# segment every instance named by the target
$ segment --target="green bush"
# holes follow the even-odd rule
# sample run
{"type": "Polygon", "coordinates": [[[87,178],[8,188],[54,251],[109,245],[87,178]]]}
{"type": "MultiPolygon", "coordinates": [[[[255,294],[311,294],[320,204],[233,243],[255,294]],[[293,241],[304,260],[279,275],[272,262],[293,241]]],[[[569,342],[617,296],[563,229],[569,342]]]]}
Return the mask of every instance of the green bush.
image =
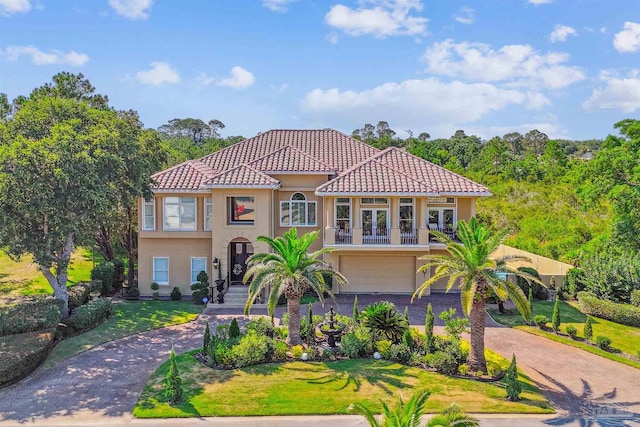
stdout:
{"type": "Polygon", "coordinates": [[[439,318],[445,322],[445,328],[447,336],[451,338],[451,339],[460,340],[460,335],[468,330],[469,319],[465,317],[457,317],[455,314],[457,309],[451,308],[447,309],[449,310],[444,311],[439,314],[439,318]]]}
{"type": "Polygon", "coordinates": [[[548,318],[546,316],[542,315],[535,315],[533,319],[534,324],[541,329],[545,327],[548,322],[548,318]]]}
{"type": "Polygon", "coordinates": [[[596,339],[596,344],[600,349],[608,351],[612,342],[612,341],[609,337],[603,336],[597,336],[596,339]]]}
{"type": "Polygon", "coordinates": [[[154,300],[158,300],[159,298],[159,289],[160,287],[158,283],[156,282],[152,282],[150,286],[150,288],[153,292],[152,291],[152,296],[154,300]]]}
{"type": "Polygon", "coordinates": [[[632,291],[630,297],[631,304],[636,307],[640,307],[640,289],[638,289],[632,291]]]}
{"type": "Polygon", "coordinates": [[[576,339],[577,335],[577,330],[574,326],[570,325],[568,325],[565,329],[566,333],[568,334],[571,339],[576,339]]]}
{"type": "Polygon", "coordinates": [[[302,345],[296,345],[292,347],[291,348],[291,352],[293,357],[299,360],[304,352],[304,347],[303,349],[302,345]]]}
{"type": "Polygon", "coordinates": [[[175,286],[176,287],[173,287],[171,291],[170,296],[172,300],[177,301],[181,300],[182,297],[182,293],[179,287],[175,286]]]}
{"type": "Polygon", "coordinates": [[[117,289],[121,288],[125,280],[125,266],[122,260],[116,258],[113,262],[114,271],[113,274],[113,287],[117,289]]]}
{"type": "Polygon", "coordinates": [[[256,317],[247,323],[246,327],[247,331],[254,330],[259,335],[263,335],[273,339],[276,335],[275,326],[265,317],[259,316],[261,317],[256,317]]]}
{"type": "Polygon", "coordinates": [[[556,294],[556,296],[552,314],[552,327],[554,331],[556,334],[559,332],[561,323],[560,309],[559,300],[559,294],[556,294]]]}
{"type": "Polygon", "coordinates": [[[431,303],[429,303],[427,309],[425,320],[425,349],[427,353],[433,351],[433,339],[434,333],[433,335],[434,321],[435,317],[433,312],[431,303]]]}
{"type": "Polygon", "coordinates": [[[282,361],[286,360],[287,356],[288,346],[285,342],[278,340],[273,340],[273,357],[275,361],[282,361]]]}
{"type": "Polygon", "coordinates": [[[583,330],[583,334],[586,341],[591,341],[593,336],[593,333],[592,320],[591,316],[587,316],[584,326],[583,330]]]}
{"type": "Polygon", "coordinates": [[[390,355],[389,350],[392,344],[393,343],[389,340],[380,340],[375,342],[375,345],[376,349],[381,355],[384,359],[390,359],[390,355]]]}
{"type": "MultiPolygon", "coordinates": [[[[546,300],[548,296],[547,290],[545,287],[533,282],[529,283],[523,278],[517,276],[517,285],[521,288],[525,295],[527,295],[530,288],[532,289],[534,298],[538,300],[546,300]]],[[[532,276],[541,279],[538,271],[533,268],[529,267],[519,267],[518,270],[522,272],[527,273],[532,276]]]]}
{"type": "Polygon", "coordinates": [[[518,376],[516,359],[515,354],[513,354],[511,363],[509,367],[506,372],[505,378],[507,398],[513,401],[519,401],[522,390],[522,386],[518,380],[518,376]]]}
{"type": "Polygon", "coordinates": [[[203,299],[208,297],[209,293],[209,278],[206,272],[202,271],[197,275],[197,282],[191,285],[192,295],[193,300],[197,304],[204,304],[203,299]]]}
{"type": "Polygon", "coordinates": [[[354,358],[360,356],[360,345],[358,339],[354,333],[347,333],[342,336],[340,346],[342,353],[346,356],[350,358],[354,358]]]}
{"type": "Polygon", "coordinates": [[[237,319],[234,317],[231,322],[229,328],[229,338],[236,338],[240,336],[240,330],[237,319]]]}
{"type": "Polygon", "coordinates": [[[625,304],[617,303],[607,300],[601,300],[591,293],[585,292],[578,292],[578,300],[581,311],[586,314],[630,326],[640,327],[640,307],[636,307],[630,304],[625,304]]]}
{"type": "Polygon", "coordinates": [[[38,331],[55,329],[61,318],[62,302],[52,297],[25,297],[21,298],[15,303],[3,306],[0,306],[0,336],[38,331]]]}
{"type": "Polygon", "coordinates": [[[100,280],[102,283],[102,287],[101,291],[103,296],[109,295],[113,290],[115,269],[113,263],[107,262],[107,263],[96,265],[91,272],[91,280],[100,280]]]}
{"type": "Polygon", "coordinates": [[[406,364],[411,358],[412,353],[410,349],[407,345],[402,343],[403,344],[393,344],[389,347],[388,354],[389,359],[395,361],[406,364]]]}
{"type": "Polygon", "coordinates": [[[429,367],[445,374],[450,375],[457,373],[459,364],[454,356],[446,352],[439,350],[425,356],[425,361],[429,367]]]}
{"type": "Polygon", "coordinates": [[[362,324],[371,329],[374,334],[379,338],[388,339],[395,343],[401,342],[403,334],[408,328],[408,323],[406,318],[396,310],[394,304],[388,301],[382,301],[373,303],[368,306],[360,313],[360,317],[362,324]]]}
{"type": "Polygon", "coordinates": [[[70,336],[92,329],[97,326],[114,313],[114,308],[110,300],[105,298],[99,298],[81,306],[76,308],[72,313],[67,322],[67,329],[64,331],[65,335],[70,336]]]}
{"type": "Polygon", "coordinates": [[[16,334],[0,337],[0,373],[0,387],[13,383],[20,380],[33,372],[37,367],[46,357],[53,346],[55,331],[51,328],[48,332],[41,331],[16,334]]]}
{"type": "Polygon", "coordinates": [[[232,356],[235,366],[239,368],[257,364],[266,361],[266,358],[269,351],[269,338],[263,336],[259,336],[253,329],[243,336],[238,344],[232,347],[232,356]]]}
{"type": "Polygon", "coordinates": [[[584,281],[585,279],[585,275],[583,270],[579,268],[571,268],[567,273],[566,279],[567,285],[565,290],[570,298],[575,298],[578,292],[584,291],[585,287],[584,281]]]}
{"type": "Polygon", "coordinates": [[[102,286],[101,282],[97,281],[93,281],[89,282],[80,282],[75,284],[67,289],[68,295],[68,301],[69,309],[72,310],[80,306],[86,304],[90,300],[90,296],[91,292],[97,291],[101,291],[102,286]]]}
{"type": "Polygon", "coordinates": [[[412,334],[412,330],[407,330],[403,335],[403,343],[412,351],[414,350],[415,344],[412,334]]]}
{"type": "Polygon", "coordinates": [[[169,403],[173,404],[177,403],[182,400],[183,391],[181,386],[182,380],[180,376],[174,351],[173,346],[170,353],[170,365],[169,370],[166,377],[165,390],[165,395],[169,403]]]}

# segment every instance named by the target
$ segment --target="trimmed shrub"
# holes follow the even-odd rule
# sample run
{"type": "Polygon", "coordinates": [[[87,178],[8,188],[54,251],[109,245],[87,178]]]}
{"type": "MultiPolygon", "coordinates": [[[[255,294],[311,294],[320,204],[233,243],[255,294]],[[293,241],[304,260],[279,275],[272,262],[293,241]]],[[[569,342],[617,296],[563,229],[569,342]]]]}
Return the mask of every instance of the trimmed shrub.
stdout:
{"type": "Polygon", "coordinates": [[[340,346],[342,353],[346,356],[350,358],[354,358],[359,356],[360,352],[360,345],[358,339],[354,333],[346,333],[341,338],[341,342],[340,346]]]}
{"type": "Polygon", "coordinates": [[[107,263],[96,265],[91,272],[91,280],[100,280],[102,283],[102,287],[101,291],[103,296],[109,295],[113,290],[115,269],[113,263],[107,261],[107,263]]]}
{"type": "Polygon", "coordinates": [[[275,326],[265,317],[256,317],[247,323],[246,327],[247,331],[255,330],[258,335],[266,336],[270,338],[275,338],[276,334],[275,326]]]}
{"type": "Polygon", "coordinates": [[[597,336],[596,339],[596,345],[601,349],[607,351],[611,349],[610,345],[611,345],[612,341],[609,337],[603,336],[597,336]]]}
{"type": "Polygon", "coordinates": [[[560,311],[559,302],[559,294],[556,294],[556,296],[552,314],[552,327],[554,331],[556,334],[559,332],[561,323],[560,311]]]}
{"type": "Polygon", "coordinates": [[[425,321],[425,349],[428,354],[433,350],[433,333],[434,323],[435,317],[433,312],[431,303],[429,303],[427,307],[427,311],[425,321]]]}
{"type": "Polygon", "coordinates": [[[232,338],[236,338],[240,336],[240,330],[237,319],[234,317],[231,322],[229,328],[229,338],[234,339],[232,338]]]}
{"type": "Polygon", "coordinates": [[[397,361],[404,364],[408,363],[411,358],[412,353],[409,347],[405,344],[392,344],[388,351],[389,355],[389,359],[392,360],[397,361]]]}
{"type": "Polygon", "coordinates": [[[207,322],[204,333],[203,340],[203,352],[207,352],[208,347],[211,341],[211,337],[209,323],[207,322]]]}
{"type": "Polygon", "coordinates": [[[192,295],[193,300],[197,304],[204,304],[203,299],[208,297],[209,293],[209,278],[206,272],[202,271],[197,275],[197,282],[191,285],[192,295]]]}
{"type": "Polygon", "coordinates": [[[237,345],[232,347],[232,356],[235,366],[239,368],[257,364],[265,361],[270,348],[268,337],[260,336],[253,330],[245,334],[237,345]]]}
{"type": "Polygon", "coordinates": [[[80,282],[75,284],[67,289],[68,297],[68,302],[70,310],[74,309],[89,302],[91,292],[97,291],[101,291],[102,286],[101,282],[97,281],[92,281],[90,282],[80,282]]]}
{"type": "Polygon", "coordinates": [[[38,331],[55,329],[61,318],[62,301],[56,299],[48,296],[46,297],[31,297],[21,298],[17,303],[0,307],[0,336],[38,331]]]}
{"type": "Polygon", "coordinates": [[[593,336],[593,333],[592,320],[591,316],[587,316],[584,327],[583,332],[584,337],[586,341],[591,341],[593,336]]]}
{"type": "Polygon", "coordinates": [[[46,332],[41,331],[16,334],[0,337],[0,367],[0,387],[16,382],[20,380],[33,372],[36,368],[46,357],[53,346],[55,331],[53,328],[46,332]]]}
{"type": "Polygon", "coordinates": [[[640,327],[640,307],[636,307],[630,304],[623,304],[617,303],[607,300],[601,300],[591,293],[585,292],[578,292],[578,300],[581,311],[586,314],[630,326],[640,327]]]}
{"type": "Polygon", "coordinates": [[[291,348],[291,352],[293,357],[299,360],[304,352],[304,347],[303,349],[302,345],[297,345],[292,347],[291,348]]]}
{"type": "Polygon", "coordinates": [[[389,340],[379,340],[381,341],[376,341],[375,345],[376,349],[381,355],[384,359],[390,359],[389,354],[390,356],[389,350],[392,344],[393,343],[389,340]]]}
{"type": "Polygon", "coordinates": [[[353,310],[352,316],[355,321],[357,321],[359,320],[359,316],[358,299],[357,295],[354,297],[353,310]]]}
{"type": "MultiPolygon", "coordinates": [[[[533,282],[529,284],[524,278],[518,277],[516,278],[517,284],[522,290],[526,295],[531,287],[535,300],[546,300],[548,296],[548,293],[545,287],[533,282]]],[[[519,267],[518,270],[522,272],[527,273],[532,276],[540,279],[539,273],[534,268],[528,267],[519,267]]]]}
{"type": "Polygon", "coordinates": [[[285,342],[277,340],[273,340],[273,356],[274,360],[278,361],[282,361],[286,360],[287,356],[288,346],[285,342]]]}
{"type": "Polygon", "coordinates": [[[446,352],[438,350],[424,357],[427,364],[430,368],[434,369],[439,372],[450,375],[457,373],[459,364],[458,363],[454,356],[446,352]]]}
{"type": "Polygon", "coordinates": [[[574,326],[570,325],[569,325],[564,329],[571,339],[576,339],[577,337],[577,330],[574,326]]]}
{"type": "Polygon", "coordinates": [[[640,307],[640,289],[639,289],[631,292],[630,297],[631,304],[636,307],[640,307]]]}
{"type": "Polygon", "coordinates": [[[160,287],[158,283],[156,282],[152,282],[150,286],[150,288],[153,292],[152,291],[152,296],[154,300],[158,300],[159,298],[159,289],[160,287]]]}
{"type": "Polygon", "coordinates": [[[542,315],[536,315],[533,317],[533,321],[535,325],[541,329],[543,329],[546,325],[548,323],[548,319],[546,316],[542,315]]]}
{"type": "Polygon", "coordinates": [[[165,391],[165,395],[167,399],[170,404],[174,404],[182,400],[182,380],[180,376],[177,364],[173,347],[172,348],[170,354],[170,366],[166,378],[165,391]]]}
{"type": "Polygon", "coordinates": [[[172,300],[177,301],[181,300],[182,297],[182,293],[179,287],[175,286],[176,287],[173,287],[171,291],[170,296],[172,300]]]}
{"type": "Polygon", "coordinates": [[[415,347],[415,343],[413,339],[412,332],[411,330],[407,330],[403,335],[403,342],[412,352],[414,348],[415,347]]]}
{"type": "Polygon", "coordinates": [[[114,313],[114,308],[110,300],[105,298],[99,298],[81,306],[76,308],[72,313],[67,322],[67,328],[64,332],[65,336],[70,336],[92,329],[100,324],[114,313]]]}
{"type": "Polygon", "coordinates": [[[514,401],[520,401],[520,395],[522,391],[522,387],[518,379],[517,367],[515,354],[513,354],[511,363],[505,374],[506,391],[508,399],[514,401]]]}

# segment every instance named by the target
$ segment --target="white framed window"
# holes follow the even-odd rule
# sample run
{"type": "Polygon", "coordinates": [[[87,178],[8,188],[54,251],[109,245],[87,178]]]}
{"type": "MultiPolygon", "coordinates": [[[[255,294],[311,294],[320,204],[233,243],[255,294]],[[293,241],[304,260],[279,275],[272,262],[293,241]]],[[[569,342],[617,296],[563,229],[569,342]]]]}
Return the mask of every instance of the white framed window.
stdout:
{"type": "Polygon", "coordinates": [[[191,257],[191,269],[190,267],[191,274],[191,284],[198,283],[197,277],[201,271],[207,272],[207,257],[191,257]]]}
{"type": "Polygon", "coordinates": [[[399,226],[401,233],[410,234],[414,233],[414,198],[399,198],[399,226]]]}
{"type": "Polygon", "coordinates": [[[150,231],[155,231],[155,198],[154,198],[150,200],[143,200],[142,225],[143,230],[150,231]]]}
{"type": "Polygon", "coordinates": [[[427,217],[427,224],[430,230],[436,230],[445,232],[455,230],[457,221],[455,214],[455,209],[449,208],[428,208],[427,217]]]}
{"type": "Polygon", "coordinates": [[[204,215],[204,230],[207,231],[211,231],[213,223],[212,222],[213,218],[213,214],[212,197],[207,197],[209,198],[205,198],[204,215]]]}
{"type": "Polygon", "coordinates": [[[196,197],[165,197],[164,200],[163,212],[164,220],[164,230],[169,231],[196,231],[196,197]]]}
{"type": "Polygon", "coordinates": [[[349,232],[351,229],[351,198],[336,198],[335,211],[335,228],[344,232],[349,232]]]}
{"type": "Polygon", "coordinates": [[[308,201],[305,195],[299,192],[292,195],[289,201],[282,201],[280,204],[280,226],[314,226],[317,224],[316,215],[316,201],[308,201]]]}
{"type": "Polygon", "coordinates": [[[366,198],[362,198],[361,200],[361,204],[371,204],[388,205],[388,198],[381,198],[375,197],[377,198],[372,197],[368,197],[366,198]]]}
{"type": "Polygon", "coordinates": [[[153,257],[153,281],[161,285],[169,285],[169,257],[153,257]]]}

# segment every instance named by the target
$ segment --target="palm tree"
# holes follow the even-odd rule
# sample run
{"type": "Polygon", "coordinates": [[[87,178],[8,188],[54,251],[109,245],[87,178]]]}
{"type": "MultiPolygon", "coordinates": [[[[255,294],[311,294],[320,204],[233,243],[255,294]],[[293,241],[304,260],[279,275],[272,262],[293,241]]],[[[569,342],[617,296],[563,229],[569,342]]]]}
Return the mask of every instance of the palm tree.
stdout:
{"type": "Polygon", "coordinates": [[[344,285],[348,282],[343,275],[332,269],[319,257],[334,250],[330,248],[324,248],[311,254],[307,252],[310,245],[318,238],[319,232],[315,231],[298,236],[296,228],[292,228],[282,236],[274,238],[266,236],[258,236],[257,241],[268,243],[273,252],[267,253],[256,253],[247,260],[247,271],[243,279],[244,284],[249,283],[249,295],[245,308],[245,315],[249,313],[251,307],[260,293],[265,289],[269,289],[267,308],[272,317],[280,295],[284,295],[287,301],[287,309],[289,317],[287,343],[294,345],[301,344],[300,331],[300,299],[308,289],[312,289],[323,303],[323,296],[326,291],[333,298],[325,283],[324,276],[330,276],[334,278],[338,285],[344,285]]]}
{"type": "MultiPolygon", "coordinates": [[[[378,420],[372,411],[365,406],[359,403],[351,404],[348,409],[349,412],[360,414],[365,417],[371,427],[419,427],[425,411],[425,405],[430,393],[426,391],[418,391],[405,403],[400,395],[396,408],[390,409],[386,403],[382,402],[383,411],[381,419],[378,420]]],[[[472,427],[480,425],[478,421],[462,412],[459,407],[454,404],[434,416],[430,420],[426,422],[425,427],[472,427]]]]}
{"type": "Polygon", "coordinates": [[[443,233],[432,231],[438,241],[445,244],[450,255],[426,255],[420,258],[427,262],[417,270],[425,273],[435,266],[435,273],[414,292],[413,297],[420,298],[428,288],[442,278],[449,278],[446,287],[447,292],[457,285],[461,294],[461,303],[464,314],[470,319],[470,350],[467,363],[471,371],[487,373],[486,361],[484,355],[485,305],[488,297],[496,296],[501,300],[511,299],[527,322],[531,317],[531,310],[526,297],[518,285],[501,277],[504,273],[513,274],[524,279],[528,282],[535,282],[541,284],[540,280],[507,264],[512,261],[531,261],[524,256],[508,256],[496,259],[491,257],[508,235],[509,230],[501,230],[493,233],[473,218],[468,223],[463,221],[458,223],[457,235],[461,243],[457,243],[443,233]]]}

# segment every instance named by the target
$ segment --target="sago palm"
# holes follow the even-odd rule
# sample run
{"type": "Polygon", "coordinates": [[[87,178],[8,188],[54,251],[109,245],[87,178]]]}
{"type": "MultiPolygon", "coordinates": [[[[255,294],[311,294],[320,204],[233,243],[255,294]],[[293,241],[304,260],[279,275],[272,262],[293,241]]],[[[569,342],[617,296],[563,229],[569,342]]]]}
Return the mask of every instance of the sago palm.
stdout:
{"type": "Polygon", "coordinates": [[[438,241],[445,244],[449,255],[426,255],[420,258],[427,262],[417,270],[425,273],[435,266],[435,273],[417,289],[412,296],[420,298],[429,287],[441,279],[448,278],[445,291],[449,292],[455,286],[460,290],[463,313],[470,319],[470,350],[467,362],[470,370],[475,371],[487,372],[484,354],[485,306],[487,298],[495,295],[502,301],[510,299],[526,320],[530,319],[531,311],[527,298],[519,287],[512,282],[503,278],[501,273],[508,273],[521,277],[527,281],[542,284],[538,279],[509,265],[508,262],[517,261],[530,261],[524,256],[508,256],[494,259],[492,255],[506,238],[509,230],[501,230],[494,233],[473,218],[468,223],[463,221],[458,223],[457,235],[461,243],[457,243],[445,234],[432,231],[438,241]]]}
{"type": "MultiPolygon", "coordinates": [[[[359,403],[349,405],[348,412],[363,415],[371,427],[419,427],[421,424],[421,420],[424,415],[426,402],[429,396],[429,392],[425,391],[418,391],[405,403],[400,395],[398,402],[395,408],[390,408],[386,403],[382,402],[383,409],[381,417],[377,418],[375,414],[367,407],[359,403]]],[[[462,412],[456,405],[452,405],[438,414],[434,415],[431,419],[426,422],[425,427],[473,427],[478,425],[478,421],[462,412]]]]}
{"type": "Polygon", "coordinates": [[[292,228],[283,235],[273,238],[266,236],[258,236],[257,241],[268,243],[273,252],[267,253],[256,253],[247,260],[247,271],[243,279],[244,284],[249,283],[249,295],[245,308],[245,314],[248,314],[252,305],[258,296],[264,289],[268,289],[269,295],[267,305],[269,314],[273,315],[279,296],[284,295],[287,301],[288,321],[288,335],[287,342],[292,345],[301,344],[300,331],[300,299],[308,289],[312,289],[318,296],[322,303],[324,292],[330,293],[325,283],[324,276],[332,276],[339,286],[346,284],[346,279],[343,275],[329,267],[320,257],[333,249],[325,248],[310,254],[306,251],[318,237],[319,231],[309,232],[298,237],[296,228],[292,228]]]}

